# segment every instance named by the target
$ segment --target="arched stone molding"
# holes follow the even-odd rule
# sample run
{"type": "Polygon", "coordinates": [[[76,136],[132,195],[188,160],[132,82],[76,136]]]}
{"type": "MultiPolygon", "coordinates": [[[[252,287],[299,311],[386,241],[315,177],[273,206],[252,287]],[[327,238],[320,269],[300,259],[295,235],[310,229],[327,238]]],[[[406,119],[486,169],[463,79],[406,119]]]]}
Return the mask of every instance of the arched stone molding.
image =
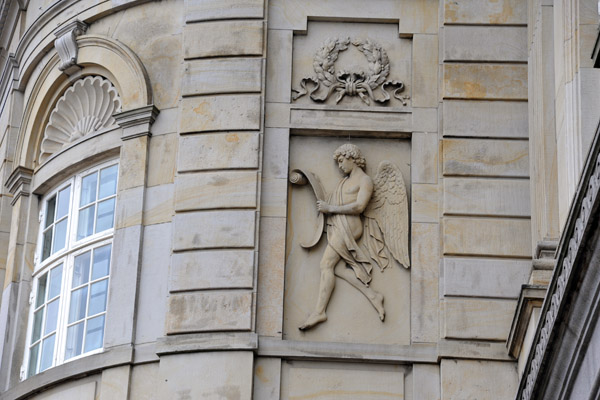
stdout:
{"type": "Polygon", "coordinates": [[[133,51],[123,44],[108,37],[97,35],[84,35],[77,38],[77,42],[79,47],[78,64],[83,67],[80,71],[70,76],[63,74],[58,68],[61,61],[55,50],[46,63],[25,90],[26,102],[16,150],[15,167],[20,166],[35,170],[39,165],[38,158],[39,150],[44,130],[50,115],[57,101],[74,82],[86,76],[93,75],[101,76],[109,80],[116,88],[121,98],[122,111],[134,110],[146,106],[152,105],[152,91],[147,72],[141,61],[133,51]]]}

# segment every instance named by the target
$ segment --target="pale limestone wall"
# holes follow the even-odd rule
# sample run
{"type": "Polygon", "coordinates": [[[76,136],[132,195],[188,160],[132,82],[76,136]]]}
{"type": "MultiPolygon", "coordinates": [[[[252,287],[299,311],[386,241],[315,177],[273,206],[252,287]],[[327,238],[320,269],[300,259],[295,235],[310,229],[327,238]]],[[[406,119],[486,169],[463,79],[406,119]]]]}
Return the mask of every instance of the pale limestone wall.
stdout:
{"type": "MultiPolygon", "coordinates": [[[[517,363],[508,356],[505,346],[520,287],[529,277],[533,245],[529,188],[527,6],[526,0],[475,1],[419,0],[392,2],[270,0],[175,0],[159,2],[96,2],[84,0],[63,3],[65,8],[51,17],[50,2],[32,1],[18,23],[17,33],[3,40],[19,58],[17,91],[5,90],[0,121],[1,174],[6,182],[16,163],[27,167],[38,142],[23,143],[20,115],[31,111],[26,105],[40,92],[35,80],[49,75],[42,89],[52,93],[54,80],[66,79],[58,70],[44,76],[44,67],[55,55],[53,29],[74,16],[91,24],[87,34],[104,36],[128,47],[141,61],[151,88],[151,103],[160,111],[148,135],[120,141],[127,128],[106,136],[103,143],[121,156],[121,172],[115,238],[119,251],[112,263],[123,267],[113,275],[104,353],[59,366],[19,384],[18,376],[25,340],[22,326],[10,325],[2,355],[1,398],[153,399],[158,398],[258,399],[327,398],[482,399],[511,399],[517,389],[517,363]],[[288,183],[290,168],[314,168],[328,190],[341,178],[330,152],[348,140],[362,147],[368,161],[366,172],[373,177],[378,162],[388,158],[399,166],[408,189],[411,269],[393,265],[383,272],[374,271],[372,287],[385,295],[386,319],[382,323],[369,304],[344,282],[338,284],[328,309],[329,321],[303,334],[296,328],[312,310],[319,284],[318,265],[326,239],[308,253],[297,245],[311,228],[314,198],[288,183]],[[371,38],[383,46],[391,57],[390,79],[404,81],[406,106],[393,97],[387,106],[365,104],[356,96],[317,104],[305,96],[292,101],[292,91],[303,77],[312,74],[313,54],[327,37],[371,38]],[[101,370],[85,379],[74,379],[80,372],[101,370]],[[49,392],[28,396],[41,388],[50,388],[49,392]]],[[[21,196],[13,207],[8,189],[0,205],[0,267],[7,265],[0,320],[27,319],[28,285],[38,226],[36,196],[21,196]]],[[[366,64],[363,56],[352,47],[341,54],[335,68],[366,64]]],[[[63,175],[35,171],[35,193],[40,194],[63,175]]]]}

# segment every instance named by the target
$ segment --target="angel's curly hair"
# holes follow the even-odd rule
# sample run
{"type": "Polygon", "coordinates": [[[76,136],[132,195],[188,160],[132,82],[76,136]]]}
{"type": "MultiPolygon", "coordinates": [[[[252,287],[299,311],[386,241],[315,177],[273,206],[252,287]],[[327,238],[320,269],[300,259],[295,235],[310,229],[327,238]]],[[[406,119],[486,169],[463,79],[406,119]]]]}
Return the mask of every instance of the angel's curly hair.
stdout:
{"type": "Polygon", "coordinates": [[[340,157],[348,158],[353,160],[357,166],[364,169],[366,165],[366,161],[362,154],[360,150],[356,145],[350,144],[344,144],[336,149],[333,155],[333,159],[337,162],[339,161],[340,157]]]}

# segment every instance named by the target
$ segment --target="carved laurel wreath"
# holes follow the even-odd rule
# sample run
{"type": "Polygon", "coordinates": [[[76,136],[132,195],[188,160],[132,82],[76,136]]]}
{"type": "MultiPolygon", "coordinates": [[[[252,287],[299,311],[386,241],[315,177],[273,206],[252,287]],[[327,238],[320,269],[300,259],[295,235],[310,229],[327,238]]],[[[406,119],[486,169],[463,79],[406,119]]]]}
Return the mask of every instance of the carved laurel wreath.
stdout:
{"type": "Polygon", "coordinates": [[[390,99],[390,95],[386,89],[387,87],[394,89],[392,95],[406,105],[406,100],[410,97],[400,94],[405,87],[402,81],[386,81],[389,74],[390,66],[389,59],[386,52],[382,47],[368,39],[351,41],[349,37],[344,39],[334,38],[327,39],[315,55],[313,65],[316,77],[305,77],[300,82],[300,89],[293,89],[293,100],[297,99],[308,93],[312,100],[318,102],[325,102],[333,92],[337,91],[336,104],[346,95],[353,96],[357,95],[369,106],[371,100],[383,104],[387,103],[390,99]],[[340,52],[347,50],[350,43],[363,53],[367,59],[369,68],[367,72],[361,71],[348,71],[342,70],[337,73],[334,66],[340,52]],[[321,94],[316,93],[322,85],[328,88],[326,92],[321,94]],[[376,97],[373,92],[379,87],[383,97],[376,97]],[[307,83],[313,87],[307,88],[307,83]]]}

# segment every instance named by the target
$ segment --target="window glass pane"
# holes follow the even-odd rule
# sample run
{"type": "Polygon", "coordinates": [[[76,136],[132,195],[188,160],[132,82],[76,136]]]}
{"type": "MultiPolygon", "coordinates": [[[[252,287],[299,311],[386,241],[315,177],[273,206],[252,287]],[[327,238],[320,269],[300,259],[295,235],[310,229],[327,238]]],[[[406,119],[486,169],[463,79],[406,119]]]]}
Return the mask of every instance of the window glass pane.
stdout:
{"type": "Polygon", "coordinates": [[[116,194],[117,174],[118,170],[117,165],[115,165],[104,169],[100,171],[100,183],[99,194],[98,198],[100,199],[116,194]]]}
{"type": "Polygon", "coordinates": [[[52,252],[53,254],[65,248],[66,242],[67,231],[68,221],[68,217],[55,225],[55,232],[54,243],[52,252]]]}
{"type": "Polygon", "coordinates": [[[65,355],[66,360],[78,355],[82,353],[82,348],[84,328],[84,321],[77,324],[67,328],[67,335],[65,355]]]}
{"type": "Polygon", "coordinates": [[[67,215],[68,214],[70,199],[70,191],[71,187],[69,186],[62,190],[58,194],[58,201],[57,214],[56,218],[57,220],[67,215]]]}
{"type": "Polygon", "coordinates": [[[61,285],[62,281],[62,269],[63,265],[61,264],[50,271],[50,285],[49,290],[48,299],[51,299],[55,297],[60,294],[61,285]]]}
{"type": "Polygon", "coordinates": [[[28,369],[28,377],[33,376],[36,372],[38,358],[40,345],[39,343],[30,349],[30,353],[28,369]]]}
{"type": "Polygon", "coordinates": [[[40,339],[42,325],[44,308],[41,309],[34,313],[34,319],[32,333],[31,342],[29,343],[33,343],[40,339]]]}
{"type": "Polygon", "coordinates": [[[46,206],[46,216],[45,223],[44,227],[46,228],[50,226],[54,221],[56,202],[56,196],[53,196],[47,201],[46,206]]]}
{"type": "Polygon", "coordinates": [[[40,372],[52,366],[53,362],[54,349],[55,337],[57,335],[52,335],[44,340],[43,342],[41,360],[40,368],[40,372]]]}
{"type": "Polygon", "coordinates": [[[51,252],[52,238],[53,228],[48,229],[45,233],[44,231],[42,242],[43,240],[42,249],[42,261],[46,259],[50,254],[51,252]]]}
{"type": "Polygon", "coordinates": [[[106,279],[99,282],[95,283],[91,285],[89,306],[88,307],[88,316],[97,314],[106,310],[106,300],[107,296],[108,280],[106,279]]]}
{"type": "Polygon", "coordinates": [[[45,298],[48,274],[45,274],[39,278],[38,281],[38,285],[36,301],[35,308],[39,307],[41,305],[45,302],[45,298]]]}
{"type": "Polygon", "coordinates": [[[113,227],[114,214],[115,202],[115,198],[111,198],[111,199],[104,201],[98,203],[98,213],[96,227],[96,232],[101,232],[105,230],[109,229],[113,227]]]}
{"type": "Polygon", "coordinates": [[[88,282],[89,278],[89,273],[91,252],[89,251],[75,257],[74,262],[74,269],[72,283],[72,287],[76,287],[88,282]]]}
{"type": "Polygon", "coordinates": [[[86,286],[82,288],[72,292],[70,306],[68,323],[72,323],[85,317],[86,306],[87,294],[88,287],[86,286]]]}
{"type": "Polygon", "coordinates": [[[97,177],[97,173],[95,172],[87,176],[82,179],[81,192],[80,203],[80,207],[88,204],[96,200],[97,177]]]}
{"type": "Polygon", "coordinates": [[[44,336],[56,330],[58,315],[59,298],[58,300],[53,301],[47,305],[46,310],[46,319],[45,323],[44,336]]]}
{"type": "Polygon", "coordinates": [[[95,204],[89,207],[79,211],[79,217],[78,226],[77,241],[91,235],[93,232],[94,215],[95,211],[95,204]]]}
{"type": "Polygon", "coordinates": [[[94,249],[94,260],[92,274],[92,280],[98,279],[109,274],[110,261],[111,253],[111,244],[94,249]]]}
{"type": "Polygon", "coordinates": [[[101,348],[103,344],[104,322],[104,315],[88,320],[86,332],[85,346],[84,353],[95,349],[101,348]]]}

